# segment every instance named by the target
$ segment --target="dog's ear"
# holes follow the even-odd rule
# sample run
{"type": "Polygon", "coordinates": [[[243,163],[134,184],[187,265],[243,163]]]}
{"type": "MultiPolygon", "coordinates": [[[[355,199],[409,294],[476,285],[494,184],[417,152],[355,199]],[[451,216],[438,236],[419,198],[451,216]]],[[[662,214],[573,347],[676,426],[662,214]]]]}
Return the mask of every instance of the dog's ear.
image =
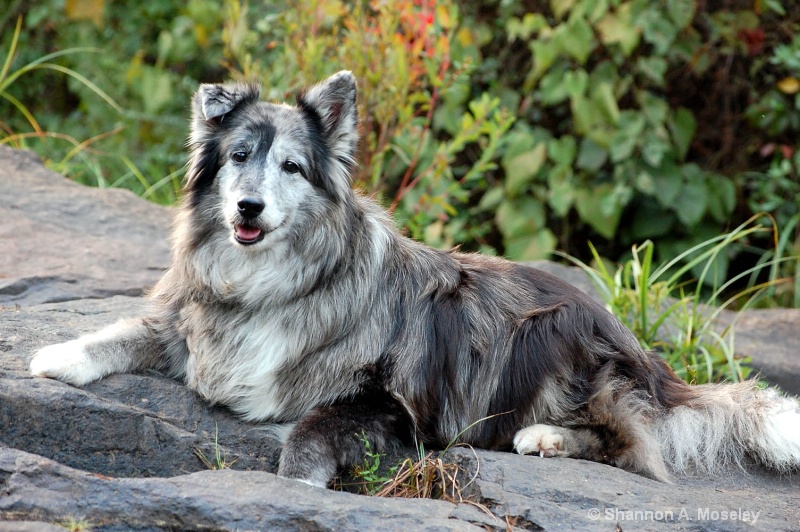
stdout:
{"type": "Polygon", "coordinates": [[[297,98],[299,107],[304,110],[317,116],[328,146],[338,160],[348,166],[348,171],[355,163],[355,155],[358,143],[358,129],[357,88],[356,81],[352,73],[348,71],[340,71],[321,83],[303,91],[297,98]]]}
{"type": "Polygon", "coordinates": [[[196,145],[207,141],[210,135],[223,120],[225,116],[242,103],[257,101],[260,94],[260,86],[256,84],[232,83],[230,84],[202,84],[192,99],[192,118],[190,143],[196,145]]]}
{"type": "Polygon", "coordinates": [[[193,99],[193,110],[198,118],[202,118],[206,121],[218,121],[242,102],[259,100],[260,88],[257,84],[239,84],[202,84],[193,99]]]}

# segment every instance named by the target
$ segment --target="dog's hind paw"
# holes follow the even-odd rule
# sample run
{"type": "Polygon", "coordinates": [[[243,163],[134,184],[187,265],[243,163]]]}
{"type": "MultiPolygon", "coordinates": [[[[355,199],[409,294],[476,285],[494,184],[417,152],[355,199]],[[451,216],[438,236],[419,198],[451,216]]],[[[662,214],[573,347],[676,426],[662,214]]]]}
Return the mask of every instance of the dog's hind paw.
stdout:
{"type": "Polygon", "coordinates": [[[84,385],[101,377],[102,373],[95,363],[89,358],[83,343],[79,339],[68,342],[46,346],[35,353],[30,363],[30,370],[33,375],[57,379],[76,386],[84,385]]]}
{"type": "Polygon", "coordinates": [[[559,427],[541,424],[537,424],[525,428],[516,433],[513,441],[514,449],[520,454],[538,454],[542,457],[566,456],[563,435],[559,433],[559,427]]]}

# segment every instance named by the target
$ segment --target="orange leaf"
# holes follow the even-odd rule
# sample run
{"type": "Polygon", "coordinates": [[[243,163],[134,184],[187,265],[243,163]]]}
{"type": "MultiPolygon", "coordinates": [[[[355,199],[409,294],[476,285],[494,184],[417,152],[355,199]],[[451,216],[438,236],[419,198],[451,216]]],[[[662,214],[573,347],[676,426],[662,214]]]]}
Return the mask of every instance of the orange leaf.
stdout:
{"type": "Polygon", "coordinates": [[[71,20],[92,20],[98,27],[102,26],[104,14],[105,0],[67,0],[65,10],[67,18],[71,20]]]}
{"type": "Polygon", "coordinates": [[[800,91],[800,80],[794,77],[790,76],[783,79],[777,83],[777,88],[782,92],[786,94],[794,94],[800,91]]]}

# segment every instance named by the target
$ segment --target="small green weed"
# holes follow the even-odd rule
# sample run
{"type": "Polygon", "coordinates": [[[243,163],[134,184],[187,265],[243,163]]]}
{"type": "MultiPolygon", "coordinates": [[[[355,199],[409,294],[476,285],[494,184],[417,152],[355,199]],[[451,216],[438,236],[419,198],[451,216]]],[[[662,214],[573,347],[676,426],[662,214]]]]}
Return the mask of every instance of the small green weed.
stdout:
{"type": "Polygon", "coordinates": [[[363,463],[354,467],[352,471],[353,476],[359,481],[360,492],[364,494],[373,495],[380,491],[383,486],[391,481],[399,468],[400,464],[394,466],[387,470],[381,470],[381,460],[385,455],[374,451],[364,431],[357,437],[365,445],[365,455],[363,463]]]}
{"type": "Polygon", "coordinates": [[[214,451],[214,461],[210,460],[203,452],[200,448],[195,448],[194,453],[206,467],[212,470],[218,470],[229,469],[236,463],[238,459],[228,460],[227,456],[222,452],[218,441],[219,433],[218,426],[215,426],[214,451]]]}

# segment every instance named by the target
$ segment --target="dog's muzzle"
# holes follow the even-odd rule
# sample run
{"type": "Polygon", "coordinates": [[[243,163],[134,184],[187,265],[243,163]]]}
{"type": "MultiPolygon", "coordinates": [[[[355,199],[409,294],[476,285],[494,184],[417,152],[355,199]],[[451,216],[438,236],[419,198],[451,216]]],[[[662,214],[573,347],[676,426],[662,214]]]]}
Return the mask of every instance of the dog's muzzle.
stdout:
{"type": "Polygon", "coordinates": [[[257,225],[257,217],[262,213],[265,207],[265,203],[259,199],[250,197],[245,197],[237,202],[237,209],[242,221],[234,225],[234,236],[237,242],[244,245],[249,245],[257,243],[264,238],[266,231],[257,225]]]}

